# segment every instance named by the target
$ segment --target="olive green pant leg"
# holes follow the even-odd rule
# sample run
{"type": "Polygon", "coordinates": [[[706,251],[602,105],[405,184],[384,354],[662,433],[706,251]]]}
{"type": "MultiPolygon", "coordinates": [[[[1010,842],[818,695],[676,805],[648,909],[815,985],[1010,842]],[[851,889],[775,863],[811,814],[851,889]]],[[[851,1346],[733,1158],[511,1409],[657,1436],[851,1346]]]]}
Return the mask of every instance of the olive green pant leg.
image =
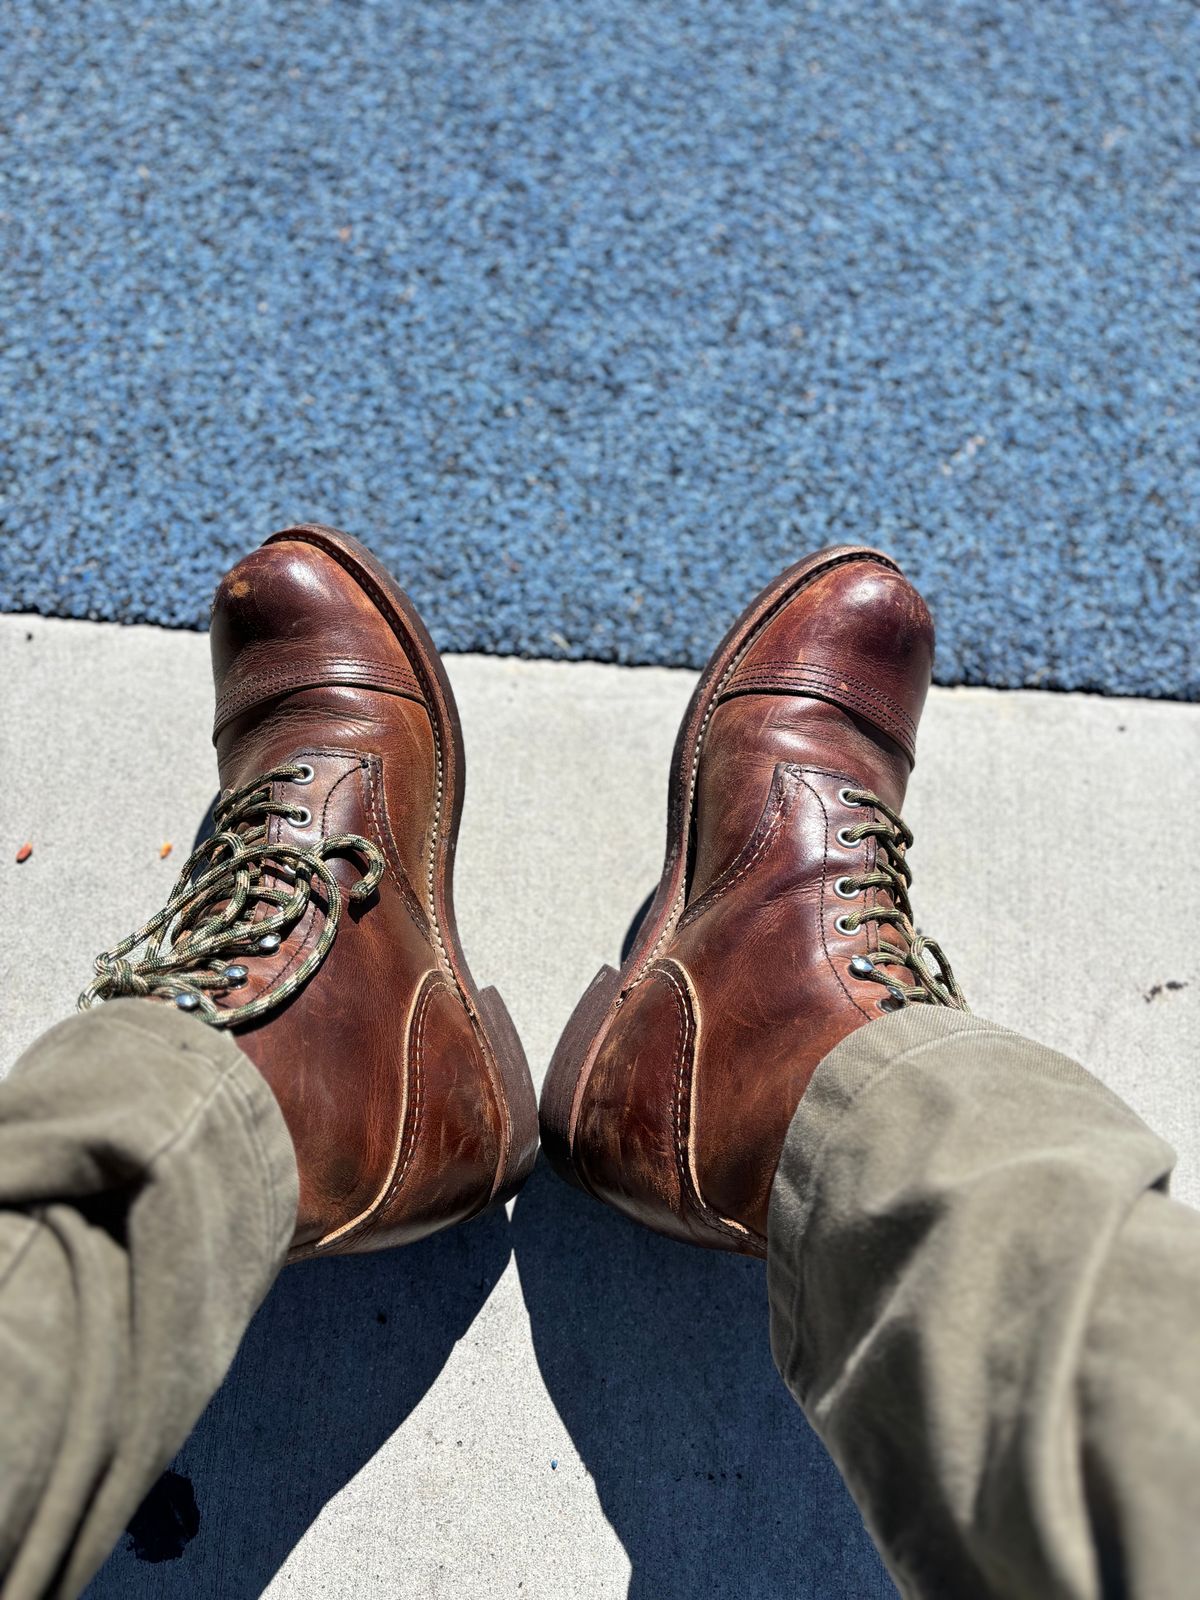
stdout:
{"type": "Polygon", "coordinates": [[[266,1084],[232,1039],[161,1003],[123,999],[62,1023],[33,1044],[0,1087],[0,1595],[5,1600],[77,1595],[108,1553],[151,1484],[178,1449],[227,1370],[244,1331],[282,1263],[293,1231],[298,1182],[293,1151],[281,1114],[266,1084]]]}
{"type": "Polygon", "coordinates": [[[792,1122],[773,1192],[768,1263],[773,1349],[780,1371],[841,1470],[902,1593],[927,1600],[1131,1597],[1166,1600],[1200,1594],[1200,1215],[1167,1195],[1174,1154],[1124,1103],[1068,1058],[966,1014],[914,1006],[852,1034],[823,1061],[792,1122]]]}

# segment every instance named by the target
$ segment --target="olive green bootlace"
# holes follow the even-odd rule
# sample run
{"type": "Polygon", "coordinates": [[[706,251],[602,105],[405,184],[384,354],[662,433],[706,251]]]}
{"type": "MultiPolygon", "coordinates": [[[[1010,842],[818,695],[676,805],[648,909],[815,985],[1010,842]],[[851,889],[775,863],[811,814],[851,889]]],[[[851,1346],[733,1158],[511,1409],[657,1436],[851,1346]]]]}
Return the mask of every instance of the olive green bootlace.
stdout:
{"type": "Polygon", "coordinates": [[[840,840],[850,846],[873,836],[877,841],[875,867],[871,872],[846,876],[838,880],[838,893],[847,898],[875,887],[885,892],[891,904],[882,903],[846,915],[840,924],[847,934],[870,922],[881,925],[878,947],[868,956],[855,956],[850,965],[855,977],[884,985],[895,1004],[926,1003],[967,1010],[966,999],[939,944],[916,931],[909,896],[912,875],[905,855],[914,837],[897,812],[870,791],[845,789],[839,797],[847,804],[869,808],[877,814],[869,820],[841,831],[840,840]],[[883,937],[885,930],[899,936],[900,943],[893,943],[883,937]],[[910,976],[916,981],[904,983],[900,976],[910,976]],[[899,977],[887,969],[901,968],[899,977]]]}
{"type": "Polygon", "coordinates": [[[307,819],[306,808],[272,797],[274,783],[310,780],[313,770],[303,763],[279,766],[240,788],[223,793],[214,811],[215,832],[198,846],[183,867],[166,905],[137,931],[95,959],[96,976],[79,997],[80,1011],[97,1002],[128,995],[172,999],[180,1009],[199,1013],[212,1026],[227,1028],[251,1021],[283,1003],[312,977],[333,943],[344,904],[344,894],[327,863],[329,856],[354,854],[366,859],[367,869],[348,892],[351,900],[364,901],[378,885],[386,864],[379,846],[355,834],[339,834],[306,849],[267,837],[274,815],[296,822],[307,819]],[[220,1008],[211,997],[244,984],[250,971],[237,957],[274,954],[307,910],[315,883],[320,885],[326,902],[322,929],[313,950],[282,979],[242,1006],[220,1008]],[[254,915],[263,906],[271,908],[265,916],[254,915]]]}

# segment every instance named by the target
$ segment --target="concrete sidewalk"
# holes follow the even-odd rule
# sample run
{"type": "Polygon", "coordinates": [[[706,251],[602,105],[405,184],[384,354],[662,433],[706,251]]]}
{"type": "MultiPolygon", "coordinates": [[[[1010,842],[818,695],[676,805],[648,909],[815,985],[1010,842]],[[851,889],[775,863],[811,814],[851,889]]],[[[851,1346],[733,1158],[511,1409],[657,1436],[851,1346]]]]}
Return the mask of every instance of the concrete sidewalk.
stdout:
{"type": "MultiPolygon", "coordinates": [[[[864,1600],[893,1593],[836,1474],[774,1375],[767,1349],[763,1275],[758,1264],[709,1255],[644,1234],[540,1171],[510,1211],[400,1253],[290,1269],[267,1301],[228,1380],[176,1464],[175,1508],[194,1496],[200,1531],[184,1545],[165,1510],[144,1531],[141,1553],[124,1544],[91,1589],[97,1600],[150,1596],[248,1600],[254,1596],[575,1597],[584,1600],[798,1597],[864,1600]]],[[[1200,706],[956,689],[931,696],[907,818],[915,828],[915,897],[923,925],[944,943],[975,1009],[1079,1056],[1179,1148],[1178,1194],[1200,1202],[1200,954],[1186,912],[1200,900],[1200,859],[1188,846],[1200,780],[1200,706]]],[[[2,1071],[43,1027],[70,1009],[95,953],[161,904],[214,792],[206,638],[195,635],[18,617],[0,619],[0,745],[6,778],[0,796],[2,1071]]],[[[598,965],[611,958],[660,869],[668,755],[693,679],[685,672],[458,657],[449,662],[465,725],[470,777],[456,883],[462,933],[477,977],[504,992],[540,1080],[561,1024],[598,965]]]]}

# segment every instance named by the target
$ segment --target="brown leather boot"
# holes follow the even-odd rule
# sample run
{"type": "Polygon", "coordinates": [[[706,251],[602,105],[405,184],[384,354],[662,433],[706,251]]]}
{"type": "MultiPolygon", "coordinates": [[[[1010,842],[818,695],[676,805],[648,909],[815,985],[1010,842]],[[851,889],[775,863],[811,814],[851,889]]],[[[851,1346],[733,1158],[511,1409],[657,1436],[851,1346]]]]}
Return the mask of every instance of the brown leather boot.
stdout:
{"type": "Polygon", "coordinates": [[[913,1003],[965,1006],[942,952],[912,928],[906,850],[912,837],[898,815],[914,757],[914,734],[930,681],[934,629],[923,601],[887,556],[865,548],[842,547],[821,552],[786,571],[744,611],[704,671],[678,736],[670,781],[666,861],[660,885],[622,970],[602,969],[572,1015],[549,1070],[540,1104],[544,1148],[560,1174],[628,1215],[668,1235],[716,1248],[764,1255],[771,1186],[791,1118],[817,1065],[840,1039],[889,1010],[913,1003]]]}
{"type": "Polygon", "coordinates": [[[364,1251],[407,1242],[470,1216],[514,1192],[534,1164],[538,1137],[536,1101],[521,1045],[497,991],[478,990],[462,955],[452,904],[452,866],[463,798],[464,760],[459,718],[441,660],[411,602],[360,544],[334,529],[305,524],[274,535],[226,575],[215,596],[211,638],[216,694],[215,741],[222,789],[214,835],[192,855],[164,911],[96,963],[98,975],[80,1002],[136,994],[155,996],[234,1032],[277,1096],[295,1145],[301,1198],[292,1256],[364,1251]]]}

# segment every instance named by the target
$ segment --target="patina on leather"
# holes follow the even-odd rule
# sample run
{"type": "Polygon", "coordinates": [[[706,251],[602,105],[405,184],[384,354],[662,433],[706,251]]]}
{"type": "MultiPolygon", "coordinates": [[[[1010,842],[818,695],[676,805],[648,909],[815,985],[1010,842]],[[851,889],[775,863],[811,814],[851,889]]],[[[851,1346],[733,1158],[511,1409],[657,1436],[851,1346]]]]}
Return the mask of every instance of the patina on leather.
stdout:
{"type": "MultiPolygon", "coordinates": [[[[226,574],[213,600],[211,642],[217,706],[215,735],[225,819],[248,896],[231,946],[217,945],[237,980],[224,983],[212,959],[194,983],[145,964],[98,980],[107,992],[153,992],[197,1009],[236,1010],[233,1032],[276,1094],[293,1140],[301,1180],[294,1256],[365,1250],[410,1241],[475,1213],[514,1190],[531,1167],[537,1148],[536,1108],[524,1056],[498,994],[477,989],[462,956],[453,915],[451,873],[463,786],[463,756],[457,715],[440,660],[410,602],[359,544],[335,530],[307,524],[275,535],[226,574]],[[245,937],[245,919],[264,925],[265,941],[245,937]]],[[[211,895],[201,910],[209,944],[226,901],[211,895]]],[[[230,856],[207,856],[212,873],[230,856]]]]}
{"type": "Polygon", "coordinates": [[[946,959],[911,924],[906,851],[911,838],[898,815],[915,755],[915,734],[930,680],[934,630],[924,602],[887,556],[853,547],[822,553],[786,573],[754,602],[723,643],[701,681],[676,749],[666,868],[648,923],[621,973],[598,977],[563,1036],[542,1097],[543,1136],[549,1155],[565,1176],[632,1217],[670,1235],[710,1246],[763,1254],[771,1186],[789,1123],[818,1063],[844,1036],[896,1007],[912,1003],[965,1004],[946,959]]]}

